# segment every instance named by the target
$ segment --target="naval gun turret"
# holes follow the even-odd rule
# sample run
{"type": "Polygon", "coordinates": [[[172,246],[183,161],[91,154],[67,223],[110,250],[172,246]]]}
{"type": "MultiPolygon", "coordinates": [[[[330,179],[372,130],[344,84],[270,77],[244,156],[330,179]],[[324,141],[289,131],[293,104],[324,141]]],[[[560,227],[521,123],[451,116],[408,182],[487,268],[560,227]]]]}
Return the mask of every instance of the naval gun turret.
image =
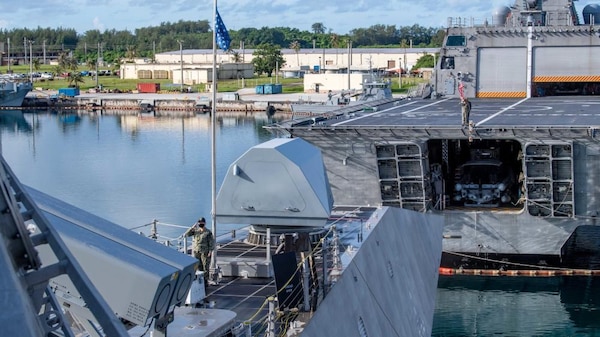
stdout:
{"type": "Polygon", "coordinates": [[[333,198],[320,150],[301,139],[285,139],[279,138],[254,146],[232,164],[229,168],[217,198],[217,214],[219,222],[233,224],[252,224],[250,236],[260,242],[266,227],[270,227],[275,243],[282,234],[291,232],[312,234],[322,229],[331,213],[333,205],[333,198]]]}
{"type": "Polygon", "coordinates": [[[229,168],[217,198],[217,213],[220,222],[238,224],[248,223],[290,227],[317,227],[325,224],[332,210],[333,199],[320,150],[301,139],[284,139],[278,138],[253,147],[232,164],[229,168]]]}

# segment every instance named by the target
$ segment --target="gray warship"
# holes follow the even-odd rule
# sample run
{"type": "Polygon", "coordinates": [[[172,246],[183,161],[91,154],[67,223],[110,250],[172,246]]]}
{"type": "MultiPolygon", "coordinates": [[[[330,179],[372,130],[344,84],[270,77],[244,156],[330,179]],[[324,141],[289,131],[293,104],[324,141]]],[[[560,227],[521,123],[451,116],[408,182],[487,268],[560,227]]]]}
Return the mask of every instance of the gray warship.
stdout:
{"type": "Polygon", "coordinates": [[[504,273],[530,273],[534,275],[595,274],[600,267],[600,227],[597,223],[600,206],[600,97],[600,31],[594,23],[600,21],[600,6],[588,4],[579,15],[572,0],[527,0],[494,9],[491,19],[478,21],[449,19],[445,37],[430,85],[430,96],[425,98],[370,102],[369,108],[349,106],[314,117],[292,120],[268,126],[270,130],[283,136],[299,137],[321,148],[336,204],[351,205],[392,206],[421,212],[441,214],[444,218],[443,254],[441,265],[443,272],[504,273]],[[464,101],[469,101],[471,110],[466,126],[461,123],[464,101]]]}

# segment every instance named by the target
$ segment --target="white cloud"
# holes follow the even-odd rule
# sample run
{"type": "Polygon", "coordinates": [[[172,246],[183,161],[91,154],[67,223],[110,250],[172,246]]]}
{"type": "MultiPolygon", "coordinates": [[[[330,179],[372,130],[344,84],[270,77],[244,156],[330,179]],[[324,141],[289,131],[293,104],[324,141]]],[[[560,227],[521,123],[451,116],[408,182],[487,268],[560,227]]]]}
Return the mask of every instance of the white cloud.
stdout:
{"type": "MultiPolygon", "coordinates": [[[[493,9],[501,5],[512,5],[515,0],[359,0],[351,1],[344,0],[219,0],[219,9],[225,23],[229,29],[272,27],[287,27],[310,31],[312,23],[320,22],[338,34],[345,34],[355,28],[366,28],[377,25],[411,26],[416,24],[426,27],[445,27],[448,17],[474,18],[479,21],[485,18],[491,18],[493,9]]],[[[180,0],[35,0],[35,5],[30,1],[16,1],[0,0],[0,27],[8,29],[19,28],[52,27],[73,28],[82,34],[92,27],[99,29],[133,30],[140,27],[156,26],[163,22],[171,22],[197,20],[211,20],[213,1],[180,0]]],[[[586,4],[600,2],[600,0],[580,0],[575,3],[579,16],[586,4]]]]}
{"type": "Polygon", "coordinates": [[[93,24],[94,28],[102,32],[105,30],[104,24],[102,23],[98,17],[95,17],[93,20],[93,24]]]}

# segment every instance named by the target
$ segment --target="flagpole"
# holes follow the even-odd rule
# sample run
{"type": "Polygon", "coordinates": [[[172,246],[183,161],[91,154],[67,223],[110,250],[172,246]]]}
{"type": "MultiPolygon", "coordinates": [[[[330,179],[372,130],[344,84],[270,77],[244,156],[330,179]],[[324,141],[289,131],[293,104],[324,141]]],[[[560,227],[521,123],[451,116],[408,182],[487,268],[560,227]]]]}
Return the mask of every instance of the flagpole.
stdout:
{"type": "MultiPolygon", "coordinates": [[[[217,0],[214,0],[213,13],[212,18],[213,16],[213,52],[212,75],[212,98],[211,121],[211,163],[212,161],[211,172],[212,192],[211,196],[212,204],[211,212],[213,237],[216,239],[217,235],[216,228],[216,147],[215,143],[216,135],[216,103],[217,83],[216,60],[216,35],[217,29],[216,25],[217,11],[217,0]]],[[[210,267],[210,280],[217,283],[217,245],[215,244],[213,249],[210,267]]]]}

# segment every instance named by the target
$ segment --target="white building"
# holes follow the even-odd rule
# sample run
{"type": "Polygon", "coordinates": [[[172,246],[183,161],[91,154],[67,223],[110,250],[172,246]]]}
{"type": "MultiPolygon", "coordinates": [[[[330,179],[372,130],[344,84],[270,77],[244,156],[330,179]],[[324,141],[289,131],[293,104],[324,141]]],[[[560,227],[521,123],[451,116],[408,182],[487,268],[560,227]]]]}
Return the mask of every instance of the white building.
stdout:
{"type": "MultiPolygon", "coordinates": [[[[287,74],[297,72],[301,74],[300,70],[315,74],[332,74],[347,73],[350,64],[350,72],[367,72],[371,70],[400,70],[409,71],[423,55],[436,53],[440,50],[436,48],[360,48],[352,49],[349,57],[348,49],[311,49],[296,50],[289,49],[281,49],[282,55],[286,61],[279,71],[287,74]]],[[[212,64],[213,58],[212,49],[189,49],[191,50],[173,51],[156,54],[156,62],[141,59],[134,62],[121,65],[121,79],[172,79],[174,84],[180,84],[191,85],[211,82],[212,76],[212,64]]],[[[255,49],[237,50],[241,63],[233,63],[233,55],[219,50],[216,56],[219,79],[246,79],[254,77],[254,69],[251,63],[255,49]]],[[[332,90],[347,89],[347,81],[342,78],[338,81],[333,81],[340,84],[325,86],[332,90]]],[[[314,87],[314,83],[307,86],[314,87]]]]}

